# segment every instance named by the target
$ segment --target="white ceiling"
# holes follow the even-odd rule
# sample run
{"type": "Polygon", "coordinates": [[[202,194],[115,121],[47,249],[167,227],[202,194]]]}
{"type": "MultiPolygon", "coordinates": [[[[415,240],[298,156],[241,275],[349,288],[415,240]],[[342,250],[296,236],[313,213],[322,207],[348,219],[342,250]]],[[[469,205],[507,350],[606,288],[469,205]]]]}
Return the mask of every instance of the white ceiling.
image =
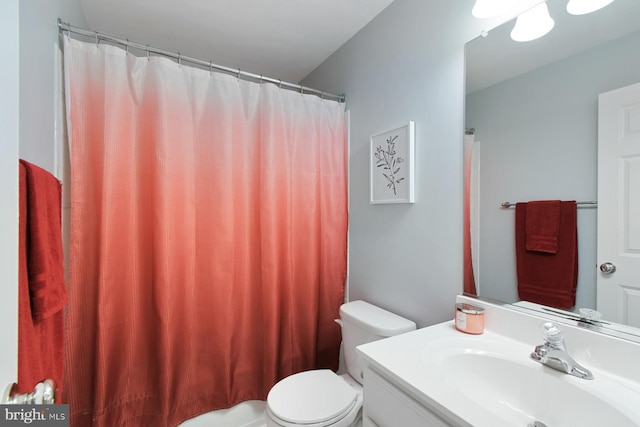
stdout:
{"type": "Polygon", "coordinates": [[[149,0],[81,0],[89,29],[114,35],[144,44],[234,68],[294,83],[299,82],[392,2],[393,0],[149,0]]]}

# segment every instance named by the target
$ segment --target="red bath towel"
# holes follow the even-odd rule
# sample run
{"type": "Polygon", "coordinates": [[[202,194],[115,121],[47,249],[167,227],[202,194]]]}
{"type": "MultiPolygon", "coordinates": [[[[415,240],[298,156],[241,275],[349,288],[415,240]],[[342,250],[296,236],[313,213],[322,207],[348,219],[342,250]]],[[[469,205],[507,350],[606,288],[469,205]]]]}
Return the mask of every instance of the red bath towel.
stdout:
{"type": "Polygon", "coordinates": [[[552,253],[526,250],[526,227],[529,211],[527,203],[517,203],[516,208],[515,233],[518,291],[520,299],[562,309],[571,309],[575,304],[578,269],[576,201],[562,201],[560,205],[558,240],[556,253],[552,253]]]}
{"type": "Polygon", "coordinates": [[[560,200],[552,200],[548,201],[535,201],[527,203],[525,227],[525,245],[527,250],[554,254],[557,253],[560,224],[560,200]]]}
{"type": "Polygon", "coordinates": [[[18,336],[18,392],[32,392],[35,385],[45,379],[50,378],[56,381],[59,388],[62,383],[63,369],[64,324],[63,309],[66,302],[61,225],[61,184],[52,174],[24,160],[20,160],[19,171],[19,291],[18,336]]]}

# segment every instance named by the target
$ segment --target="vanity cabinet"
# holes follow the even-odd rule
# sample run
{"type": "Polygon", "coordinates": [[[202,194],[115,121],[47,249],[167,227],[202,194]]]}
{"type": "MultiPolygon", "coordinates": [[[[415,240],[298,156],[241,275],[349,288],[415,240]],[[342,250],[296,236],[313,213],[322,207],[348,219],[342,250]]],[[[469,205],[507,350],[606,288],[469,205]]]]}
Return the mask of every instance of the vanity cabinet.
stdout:
{"type": "Polygon", "coordinates": [[[390,382],[370,367],[366,367],[364,373],[364,396],[363,427],[449,427],[450,425],[402,390],[390,382]]]}

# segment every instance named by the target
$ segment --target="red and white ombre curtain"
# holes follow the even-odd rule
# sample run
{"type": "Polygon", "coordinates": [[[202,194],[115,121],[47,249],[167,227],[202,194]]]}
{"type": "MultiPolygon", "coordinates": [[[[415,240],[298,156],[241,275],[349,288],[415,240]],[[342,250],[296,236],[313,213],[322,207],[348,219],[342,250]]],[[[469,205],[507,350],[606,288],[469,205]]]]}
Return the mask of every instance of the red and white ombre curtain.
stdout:
{"type": "Polygon", "coordinates": [[[476,166],[479,153],[475,139],[474,134],[465,134],[464,139],[464,205],[463,218],[464,224],[463,228],[464,240],[463,293],[469,295],[477,295],[475,266],[474,260],[478,257],[474,250],[477,243],[473,238],[474,232],[477,228],[477,199],[478,195],[477,186],[477,177],[476,166]]]}
{"type": "Polygon", "coordinates": [[[252,399],[263,399],[274,382],[296,371],[320,367],[337,368],[341,330],[334,322],[343,299],[346,270],[347,218],[346,142],[343,104],[281,89],[274,85],[245,82],[231,76],[185,66],[163,57],[136,57],[115,46],[77,41],[64,36],[65,84],[71,159],[71,210],[69,288],[64,399],[70,406],[72,426],[174,426],[195,415],[252,399]]]}

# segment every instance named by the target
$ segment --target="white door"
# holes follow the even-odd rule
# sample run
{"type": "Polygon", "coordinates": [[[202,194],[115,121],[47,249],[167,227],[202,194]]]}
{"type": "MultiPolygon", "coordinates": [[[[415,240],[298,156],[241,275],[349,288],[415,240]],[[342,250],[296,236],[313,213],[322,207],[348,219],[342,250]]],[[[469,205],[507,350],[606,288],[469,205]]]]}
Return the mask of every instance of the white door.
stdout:
{"type": "Polygon", "coordinates": [[[640,83],[599,95],[598,135],[598,231],[597,266],[598,270],[597,289],[597,310],[602,313],[604,319],[633,326],[640,327],[640,83]]]}

